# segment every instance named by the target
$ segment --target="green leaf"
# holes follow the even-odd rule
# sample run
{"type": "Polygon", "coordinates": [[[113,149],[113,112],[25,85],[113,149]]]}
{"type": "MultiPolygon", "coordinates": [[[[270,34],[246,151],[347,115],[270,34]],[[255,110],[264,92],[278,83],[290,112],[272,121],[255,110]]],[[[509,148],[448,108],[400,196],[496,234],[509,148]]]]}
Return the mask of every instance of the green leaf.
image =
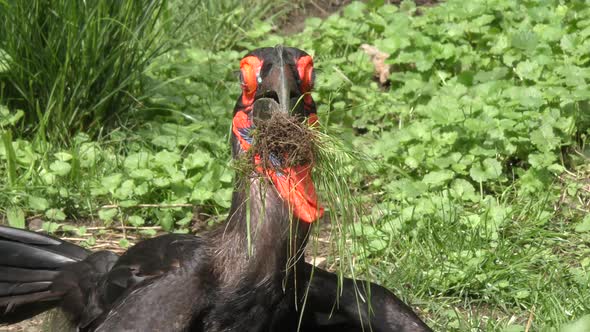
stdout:
{"type": "Polygon", "coordinates": [[[114,197],[121,199],[127,199],[132,198],[132,197],[134,193],[135,185],[133,180],[126,180],[121,184],[120,188],[117,189],[114,194],[114,197]]]}
{"type": "Polygon", "coordinates": [[[153,237],[157,234],[156,230],[152,229],[141,229],[139,232],[139,233],[148,237],[153,237]]]}
{"type": "Polygon", "coordinates": [[[158,222],[163,229],[167,231],[171,231],[173,229],[174,223],[174,219],[171,212],[168,210],[162,210],[157,212],[157,218],[158,222]]]}
{"type": "Polygon", "coordinates": [[[55,174],[50,172],[45,169],[43,169],[39,172],[39,176],[43,179],[45,185],[53,185],[56,181],[57,178],[55,174]]]}
{"type": "Polygon", "coordinates": [[[203,203],[203,202],[212,198],[213,197],[213,193],[208,189],[201,187],[203,186],[198,186],[193,189],[193,190],[191,194],[191,200],[195,201],[199,203],[203,203]]]}
{"type": "Polygon", "coordinates": [[[136,186],[136,187],[134,190],[135,195],[141,196],[147,194],[149,191],[149,187],[147,183],[145,182],[143,182],[136,186]]]}
{"type": "Polygon", "coordinates": [[[526,60],[527,61],[520,62],[517,66],[515,70],[518,76],[525,79],[533,80],[537,80],[539,77],[541,73],[541,68],[537,63],[526,60]]]}
{"type": "Polygon", "coordinates": [[[47,210],[45,213],[45,215],[48,219],[53,220],[62,221],[66,219],[66,216],[64,212],[59,209],[52,208],[52,209],[47,210]]]}
{"type": "Polygon", "coordinates": [[[31,209],[38,211],[44,211],[49,208],[49,202],[45,198],[33,196],[29,196],[28,199],[28,204],[31,209]]]}
{"type": "Polygon", "coordinates": [[[523,106],[535,109],[541,106],[544,102],[543,95],[537,88],[533,87],[530,87],[522,89],[521,90],[519,98],[519,101],[523,106]]]}
{"type": "Polygon", "coordinates": [[[433,171],[425,175],[422,181],[427,184],[435,185],[439,185],[447,182],[453,178],[454,177],[454,173],[452,171],[448,170],[442,170],[440,171],[433,171]]]}
{"type": "Polygon", "coordinates": [[[210,155],[208,153],[204,152],[195,152],[197,153],[192,153],[187,156],[184,160],[183,164],[184,168],[190,170],[190,169],[201,168],[205,166],[212,159],[210,155]]]}
{"type": "Polygon", "coordinates": [[[124,200],[119,202],[119,206],[124,208],[128,207],[132,207],[137,205],[138,203],[138,201],[134,200],[124,200]]]}
{"type": "Polygon", "coordinates": [[[153,179],[154,175],[153,171],[149,169],[138,169],[131,171],[130,176],[135,179],[142,180],[149,180],[153,179]]]}
{"type": "Polygon", "coordinates": [[[118,188],[122,181],[123,176],[119,173],[115,173],[115,174],[108,176],[102,178],[101,182],[102,186],[112,193],[118,188]]]}
{"type": "Polygon", "coordinates": [[[500,177],[502,173],[502,167],[500,162],[495,159],[489,158],[483,161],[483,165],[486,173],[487,179],[496,179],[500,177]]]}
{"type": "Polygon", "coordinates": [[[538,39],[537,34],[532,31],[520,31],[513,34],[512,37],[511,43],[513,47],[529,52],[531,52],[535,49],[538,44],[538,39]]]}
{"type": "Polygon", "coordinates": [[[72,155],[70,153],[64,152],[57,152],[59,153],[55,153],[54,156],[57,160],[66,162],[72,159],[72,155]]]}
{"type": "Polygon", "coordinates": [[[12,227],[24,229],[25,227],[25,216],[23,210],[19,208],[15,207],[7,208],[6,217],[9,225],[12,227]]]}
{"type": "Polygon", "coordinates": [[[42,226],[43,230],[48,233],[52,234],[56,232],[62,225],[58,223],[54,222],[44,222],[42,226]]]}
{"type": "Polygon", "coordinates": [[[231,189],[221,189],[216,191],[213,195],[213,199],[215,203],[222,207],[228,209],[231,205],[231,194],[233,190],[231,189]]]}
{"type": "Polygon", "coordinates": [[[543,124],[540,128],[533,130],[530,135],[531,143],[533,143],[539,150],[544,151],[549,151],[556,148],[560,146],[560,139],[555,135],[554,130],[551,125],[547,124],[543,124]]]}
{"type": "Polygon", "coordinates": [[[180,144],[179,143],[178,137],[170,135],[160,135],[156,137],[152,140],[152,144],[156,145],[156,146],[172,150],[176,149],[180,144]]]}
{"type": "Polygon", "coordinates": [[[169,186],[171,182],[170,183],[170,179],[163,177],[156,177],[153,182],[154,186],[162,188],[169,186]]]}
{"type": "Polygon", "coordinates": [[[464,200],[476,201],[480,196],[476,195],[474,186],[468,181],[463,179],[455,179],[452,183],[451,187],[453,191],[454,196],[460,198],[464,200]]]}
{"type": "Polygon", "coordinates": [[[357,19],[362,18],[364,14],[363,13],[363,12],[366,7],[365,3],[359,2],[354,2],[349,5],[344,7],[343,12],[344,16],[348,18],[357,19]]]}
{"type": "Polygon", "coordinates": [[[128,240],[124,238],[123,238],[119,240],[119,246],[123,248],[128,248],[130,244],[128,240]]]}
{"type": "Polygon", "coordinates": [[[379,238],[374,238],[369,241],[368,245],[373,252],[376,251],[380,251],[388,247],[389,243],[383,239],[379,238]]]}
{"type": "Polygon", "coordinates": [[[145,220],[141,216],[133,215],[128,218],[128,221],[132,226],[137,227],[143,226],[145,224],[145,220]]]}
{"type": "Polygon", "coordinates": [[[496,179],[500,177],[502,173],[502,166],[496,159],[488,158],[481,163],[477,163],[472,166],[470,170],[470,175],[472,179],[478,182],[482,182],[493,179],[496,179]]]}
{"type": "Polygon", "coordinates": [[[577,320],[572,323],[566,325],[562,327],[559,331],[562,332],[590,332],[590,314],[586,314],[577,320]]]}
{"type": "MultiPolygon", "coordinates": [[[[14,126],[24,115],[24,111],[19,109],[15,113],[11,113],[9,109],[5,106],[4,105],[0,105],[0,127],[10,126],[14,126]]],[[[2,67],[1,58],[0,60],[0,68],[2,67]]],[[[2,52],[1,48],[0,50],[0,54],[2,52]]],[[[2,72],[1,68],[0,70],[0,74],[2,72]]]]}
{"type": "Polygon", "coordinates": [[[50,164],[50,168],[56,175],[63,176],[67,175],[71,170],[71,165],[68,163],[63,161],[57,160],[50,164]]]}
{"type": "Polygon", "coordinates": [[[177,153],[175,153],[164,150],[159,152],[155,155],[155,163],[161,166],[171,166],[176,164],[180,159],[180,155],[177,153]]]}
{"type": "Polygon", "coordinates": [[[189,224],[193,219],[193,212],[187,212],[184,218],[182,218],[176,221],[176,225],[181,226],[185,226],[189,224]]]}
{"type": "Polygon", "coordinates": [[[90,236],[85,242],[87,246],[92,246],[96,245],[96,238],[92,236],[90,236]]]}
{"type": "Polygon", "coordinates": [[[95,166],[101,154],[101,150],[96,143],[83,143],[79,150],[79,158],[81,167],[87,168],[95,166]]]}
{"type": "Polygon", "coordinates": [[[116,209],[101,209],[98,211],[98,215],[100,219],[106,222],[112,221],[117,214],[118,214],[118,210],[116,209]]]}
{"type": "Polygon", "coordinates": [[[510,324],[505,328],[500,331],[505,332],[525,332],[526,329],[525,326],[521,325],[514,324],[510,324]]]}
{"type": "Polygon", "coordinates": [[[84,226],[80,226],[82,227],[77,227],[75,231],[78,236],[82,236],[86,235],[87,231],[87,228],[84,226]]]}
{"type": "Polygon", "coordinates": [[[482,167],[481,163],[477,163],[472,166],[470,170],[470,177],[474,180],[478,182],[483,182],[487,180],[485,169],[482,167]]]}
{"type": "Polygon", "coordinates": [[[149,153],[145,152],[138,152],[140,153],[135,153],[131,154],[125,159],[124,163],[124,167],[130,170],[140,169],[144,169],[149,168],[149,164],[152,156],[149,153]]]}
{"type": "Polygon", "coordinates": [[[582,222],[576,225],[575,230],[577,232],[586,232],[590,231],[590,213],[583,218],[582,222]]]}

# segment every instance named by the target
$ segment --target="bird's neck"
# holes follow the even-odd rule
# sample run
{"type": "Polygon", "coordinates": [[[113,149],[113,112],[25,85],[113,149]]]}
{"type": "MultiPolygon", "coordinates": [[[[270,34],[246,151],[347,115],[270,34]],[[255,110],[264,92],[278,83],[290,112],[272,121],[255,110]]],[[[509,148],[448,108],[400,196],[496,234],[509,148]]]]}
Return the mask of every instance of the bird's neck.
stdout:
{"type": "Polygon", "coordinates": [[[245,178],[237,180],[235,189],[232,198],[232,203],[227,222],[217,230],[216,264],[219,268],[221,280],[228,285],[236,285],[248,278],[250,283],[258,284],[267,283],[270,279],[283,278],[287,275],[291,275],[296,262],[303,260],[303,250],[309,230],[309,224],[300,222],[297,218],[293,218],[285,201],[281,198],[271,182],[263,177],[245,178]]]}

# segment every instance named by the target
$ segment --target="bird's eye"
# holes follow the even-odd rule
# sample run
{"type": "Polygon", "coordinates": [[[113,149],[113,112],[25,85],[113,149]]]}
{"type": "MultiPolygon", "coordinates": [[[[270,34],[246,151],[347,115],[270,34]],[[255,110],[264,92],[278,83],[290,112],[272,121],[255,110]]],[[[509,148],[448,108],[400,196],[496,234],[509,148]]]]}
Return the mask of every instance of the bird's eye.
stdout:
{"type": "Polygon", "coordinates": [[[240,65],[240,80],[243,92],[246,94],[251,95],[255,93],[257,87],[260,82],[260,69],[262,65],[262,61],[254,56],[249,56],[242,59],[240,65]]]}
{"type": "Polygon", "coordinates": [[[300,57],[297,61],[297,70],[299,75],[300,87],[302,92],[306,93],[312,90],[315,78],[315,74],[313,65],[313,61],[311,57],[307,55],[300,57]]]}
{"type": "Polygon", "coordinates": [[[240,71],[239,76],[239,80],[242,87],[246,86],[245,85],[244,76],[242,71],[240,71]]]}

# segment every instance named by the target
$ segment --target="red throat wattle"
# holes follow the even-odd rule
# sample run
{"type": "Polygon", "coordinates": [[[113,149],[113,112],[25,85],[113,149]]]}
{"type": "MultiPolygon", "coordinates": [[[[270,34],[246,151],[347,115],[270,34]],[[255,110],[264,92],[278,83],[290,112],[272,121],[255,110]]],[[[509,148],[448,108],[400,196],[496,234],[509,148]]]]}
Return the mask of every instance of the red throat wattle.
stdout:
{"type": "MultiPolygon", "coordinates": [[[[322,217],[325,209],[318,204],[317,196],[311,174],[312,164],[300,166],[286,167],[280,170],[276,170],[263,167],[260,156],[255,154],[254,161],[258,173],[266,176],[271,180],[281,197],[287,202],[294,216],[304,222],[311,223],[322,217]]],[[[238,111],[234,116],[233,121],[232,130],[239,142],[242,150],[247,151],[250,149],[252,138],[249,134],[254,127],[249,115],[246,111],[238,111]]],[[[312,124],[316,122],[316,117],[310,117],[308,123],[312,124]]]]}

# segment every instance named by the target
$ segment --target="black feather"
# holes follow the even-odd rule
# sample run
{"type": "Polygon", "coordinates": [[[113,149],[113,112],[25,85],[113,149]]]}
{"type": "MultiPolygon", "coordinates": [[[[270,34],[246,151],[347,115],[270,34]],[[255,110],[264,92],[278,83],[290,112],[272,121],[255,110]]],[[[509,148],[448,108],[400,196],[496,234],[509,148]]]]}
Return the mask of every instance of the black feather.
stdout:
{"type": "Polygon", "coordinates": [[[0,297],[20,295],[28,294],[48,290],[52,284],[51,281],[39,281],[41,282],[21,283],[12,283],[0,282],[0,297]]]}
{"type": "Polygon", "coordinates": [[[18,268],[2,266],[0,268],[0,282],[32,282],[52,280],[56,277],[59,272],[51,270],[39,270],[18,268]]]}
{"type": "Polygon", "coordinates": [[[0,237],[5,239],[24,243],[38,245],[59,245],[62,241],[46,235],[24,230],[14,228],[6,227],[0,227],[0,237]]]}
{"type": "MultiPolygon", "coordinates": [[[[41,292],[14,296],[8,297],[0,298],[0,310],[4,305],[6,308],[5,312],[10,312],[15,307],[22,304],[26,304],[36,302],[44,302],[57,300],[61,298],[63,294],[50,291],[45,291],[41,292]]],[[[3,317],[0,315],[0,319],[3,317]]]]}
{"type": "Polygon", "coordinates": [[[17,229],[4,226],[0,226],[0,240],[4,240],[33,245],[40,247],[45,247],[53,251],[78,261],[85,259],[91,252],[81,247],[58,239],[45,234],[37,233],[25,230],[17,229]]]}
{"type": "Polygon", "coordinates": [[[39,269],[56,269],[66,264],[77,262],[73,259],[48,249],[17,242],[11,242],[3,240],[0,240],[0,252],[5,253],[6,254],[0,255],[0,265],[15,267],[21,267],[39,269]]]}

